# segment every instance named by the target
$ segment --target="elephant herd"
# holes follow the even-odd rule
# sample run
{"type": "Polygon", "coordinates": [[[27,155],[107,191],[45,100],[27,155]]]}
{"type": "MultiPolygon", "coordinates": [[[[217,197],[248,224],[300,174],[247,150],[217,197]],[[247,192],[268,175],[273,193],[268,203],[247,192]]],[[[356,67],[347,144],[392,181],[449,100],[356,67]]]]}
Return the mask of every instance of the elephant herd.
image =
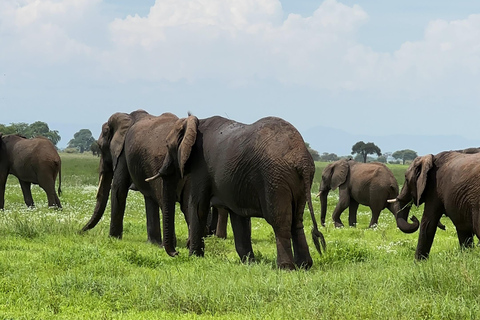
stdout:
{"type": "MultiPolygon", "coordinates": [[[[325,240],[317,225],[312,205],[311,190],[315,169],[315,164],[299,132],[287,121],[274,117],[266,117],[248,125],[218,116],[202,119],[189,114],[186,118],[179,118],[170,112],[155,117],[142,109],[129,113],[114,113],[104,125],[98,141],[100,150],[99,183],[93,215],[81,231],[86,231],[96,226],[104,213],[110,196],[111,202],[110,236],[121,238],[127,195],[130,189],[138,190],[144,196],[148,239],[152,243],[162,246],[170,256],[176,256],[175,207],[178,202],[189,228],[188,246],[190,255],[203,256],[205,230],[218,219],[217,231],[224,236],[227,213],[230,217],[236,251],[242,261],[255,261],[251,238],[251,217],[263,217],[272,227],[275,235],[278,267],[286,269],[310,268],[313,263],[304,231],[303,214],[307,205],[313,223],[312,236],[315,247],[320,254],[325,250],[325,240]],[[160,223],[160,209],[162,213],[163,229],[160,223]]],[[[345,209],[349,209],[349,226],[356,226],[358,205],[370,206],[372,213],[370,227],[376,227],[381,210],[388,208],[395,217],[398,229],[409,234],[420,229],[415,258],[420,260],[428,257],[437,227],[444,228],[440,221],[442,215],[449,216],[456,228],[461,247],[472,247],[474,235],[480,237],[480,150],[472,148],[417,157],[406,171],[405,182],[400,193],[394,174],[384,165],[379,163],[366,164],[344,159],[329,164],[323,171],[319,194],[321,205],[321,224],[325,226],[328,192],[339,188],[339,199],[331,217],[336,228],[344,226],[339,216],[345,209]],[[422,222],[413,216],[408,220],[411,204],[418,206],[425,203],[422,222]]],[[[31,183],[38,184],[47,194],[49,206],[61,207],[55,188],[55,179],[59,176],[59,195],[61,191],[61,161],[53,145],[45,138],[26,139],[18,135],[0,136],[0,208],[3,209],[5,186],[8,174],[14,174],[19,180],[27,207],[34,205],[30,189],[31,183]]]]}

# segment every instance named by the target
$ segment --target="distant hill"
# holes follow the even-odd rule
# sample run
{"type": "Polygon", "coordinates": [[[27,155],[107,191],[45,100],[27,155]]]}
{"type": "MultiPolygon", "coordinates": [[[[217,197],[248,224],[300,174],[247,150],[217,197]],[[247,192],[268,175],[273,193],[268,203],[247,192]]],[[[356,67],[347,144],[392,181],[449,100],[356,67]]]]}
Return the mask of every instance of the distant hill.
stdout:
{"type": "Polygon", "coordinates": [[[316,150],[321,154],[324,152],[334,153],[340,156],[351,154],[351,148],[357,141],[371,142],[375,143],[383,152],[394,152],[398,150],[409,149],[416,151],[418,155],[433,154],[448,150],[462,149],[472,147],[480,147],[480,139],[468,139],[461,136],[453,135],[438,136],[418,135],[405,134],[383,135],[362,135],[352,134],[342,130],[320,126],[309,129],[301,133],[305,141],[309,143],[312,148],[316,150]]]}

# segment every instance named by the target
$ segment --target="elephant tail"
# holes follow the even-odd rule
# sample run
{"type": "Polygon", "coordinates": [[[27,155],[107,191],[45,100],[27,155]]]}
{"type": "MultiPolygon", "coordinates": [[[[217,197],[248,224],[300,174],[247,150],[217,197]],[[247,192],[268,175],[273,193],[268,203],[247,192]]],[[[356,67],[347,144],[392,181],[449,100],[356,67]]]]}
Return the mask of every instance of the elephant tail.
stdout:
{"type": "Polygon", "coordinates": [[[59,171],[59,184],[57,192],[58,192],[58,196],[60,197],[62,193],[61,186],[61,166],[60,164],[59,171]]]}
{"type": "Polygon", "coordinates": [[[324,237],[322,233],[319,231],[318,226],[314,213],[311,196],[311,181],[307,179],[305,179],[305,184],[306,194],[308,206],[310,212],[313,225],[312,232],[312,238],[315,246],[320,255],[321,253],[322,255],[322,249],[321,251],[320,242],[323,249],[325,252],[326,248],[326,242],[324,237]]]}

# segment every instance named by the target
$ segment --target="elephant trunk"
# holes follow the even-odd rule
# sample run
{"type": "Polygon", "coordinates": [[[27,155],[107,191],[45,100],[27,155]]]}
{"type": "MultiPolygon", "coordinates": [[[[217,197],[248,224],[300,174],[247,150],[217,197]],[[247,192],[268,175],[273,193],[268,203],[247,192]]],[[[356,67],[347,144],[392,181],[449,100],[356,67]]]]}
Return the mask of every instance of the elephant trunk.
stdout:
{"type": "Polygon", "coordinates": [[[319,196],[321,204],[321,225],[324,226],[325,226],[325,222],[327,210],[327,200],[329,191],[328,190],[324,190],[319,192],[319,196]]]}
{"type": "Polygon", "coordinates": [[[397,226],[402,232],[407,233],[412,233],[417,231],[419,227],[419,221],[415,216],[411,216],[412,223],[408,223],[408,216],[413,202],[404,202],[396,198],[397,199],[388,200],[389,204],[393,206],[392,210],[395,214],[397,226]]]}
{"type": "Polygon", "coordinates": [[[163,222],[164,244],[165,251],[172,257],[178,255],[178,253],[175,249],[175,218],[176,188],[175,177],[170,177],[162,177],[163,181],[163,202],[162,206],[163,222]]]}
{"type": "Polygon", "coordinates": [[[105,210],[108,200],[111,188],[111,184],[113,179],[113,171],[108,171],[100,173],[99,184],[96,199],[96,204],[93,215],[86,225],[82,229],[81,231],[84,232],[91,229],[95,227],[104,214],[105,210]]]}

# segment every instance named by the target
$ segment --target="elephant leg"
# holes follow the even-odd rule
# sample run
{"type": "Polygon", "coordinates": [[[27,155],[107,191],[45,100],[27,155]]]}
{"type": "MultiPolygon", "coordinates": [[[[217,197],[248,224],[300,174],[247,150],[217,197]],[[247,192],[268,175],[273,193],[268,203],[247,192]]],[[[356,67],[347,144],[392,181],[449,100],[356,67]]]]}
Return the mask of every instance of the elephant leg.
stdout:
{"type": "Polygon", "coordinates": [[[355,227],[357,223],[357,213],[359,205],[359,203],[353,199],[350,200],[349,209],[349,226],[351,227],[355,227]]]}
{"type": "Polygon", "coordinates": [[[294,254],[294,260],[297,267],[301,268],[310,269],[313,264],[313,261],[310,254],[304,230],[303,219],[304,205],[302,208],[298,208],[292,224],[292,229],[291,231],[292,235],[292,239],[294,254]]]}
{"type": "Polygon", "coordinates": [[[206,202],[202,204],[194,204],[189,202],[188,210],[190,219],[189,233],[190,245],[189,254],[203,257],[205,249],[204,237],[204,233],[206,226],[210,207],[210,203],[206,202]]]}
{"type": "Polygon", "coordinates": [[[339,200],[332,214],[332,218],[334,222],[336,228],[339,228],[344,226],[340,218],[340,216],[343,212],[345,210],[349,207],[350,203],[350,197],[347,195],[343,195],[341,190],[340,193],[339,200]]]}
{"type": "MultiPolygon", "coordinates": [[[[60,200],[59,199],[55,190],[55,180],[51,181],[53,182],[44,183],[40,184],[40,186],[45,192],[47,196],[48,204],[49,208],[61,208],[60,200]]],[[[48,177],[39,177],[39,179],[43,179],[47,181],[48,177]]]]}
{"type": "Polygon", "coordinates": [[[378,224],[378,220],[381,212],[381,208],[371,207],[372,215],[371,222],[370,220],[369,228],[375,228],[378,224]]]}
{"type": "Polygon", "coordinates": [[[160,223],[159,206],[155,200],[150,197],[145,196],[146,221],[148,240],[151,243],[160,246],[162,246],[161,228],[160,223]]]}
{"type": "Polygon", "coordinates": [[[34,207],[34,203],[31,191],[31,184],[32,183],[20,180],[19,180],[23,195],[25,203],[27,206],[28,207],[34,207]]]}
{"type": "Polygon", "coordinates": [[[0,209],[2,210],[4,209],[5,195],[5,189],[6,185],[7,175],[3,176],[4,175],[0,175],[0,209]]]}
{"type": "Polygon", "coordinates": [[[238,254],[242,262],[254,262],[255,260],[251,240],[251,218],[238,215],[234,213],[231,213],[230,216],[234,238],[235,247],[238,254]]]}
{"type": "Polygon", "coordinates": [[[423,215],[420,226],[419,237],[417,248],[415,254],[415,259],[420,260],[427,259],[431,248],[440,218],[444,213],[440,205],[429,203],[425,203],[425,207],[423,215]]]}
{"type": "Polygon", "coordinates": [[[205,234],[207,236],[214,235],[216,232],[216,227],[218,223],[218,208],[214,207],[211,207],[209,215],[208,214],[207,226],[205,234]]]}
{"type": "Polygon", "coordinates": [[[465,248],[472,248],[474,245],[474,233],[470,230],[462,230],[458,228],[457,229],[457,234],[460,246],[462,249],[465,248]]]}
{"type": "Polygon", "coordinates": [[[130,179],[124,158],[120,157],[118,161],[117,167],[114,173],[111,190],[111,218],[109,236],[121,239],[123,232],[123,222],[126,204],[126,200],[131,182],[130,179]]]}
{"type": "Polygon", "coordinates": [[[216,230],[216,236],[219,238],[226,239],[227,237],[227,229],[228,215],[228,211],[225,209],[218,209],[218,218],[216,230]]]}

